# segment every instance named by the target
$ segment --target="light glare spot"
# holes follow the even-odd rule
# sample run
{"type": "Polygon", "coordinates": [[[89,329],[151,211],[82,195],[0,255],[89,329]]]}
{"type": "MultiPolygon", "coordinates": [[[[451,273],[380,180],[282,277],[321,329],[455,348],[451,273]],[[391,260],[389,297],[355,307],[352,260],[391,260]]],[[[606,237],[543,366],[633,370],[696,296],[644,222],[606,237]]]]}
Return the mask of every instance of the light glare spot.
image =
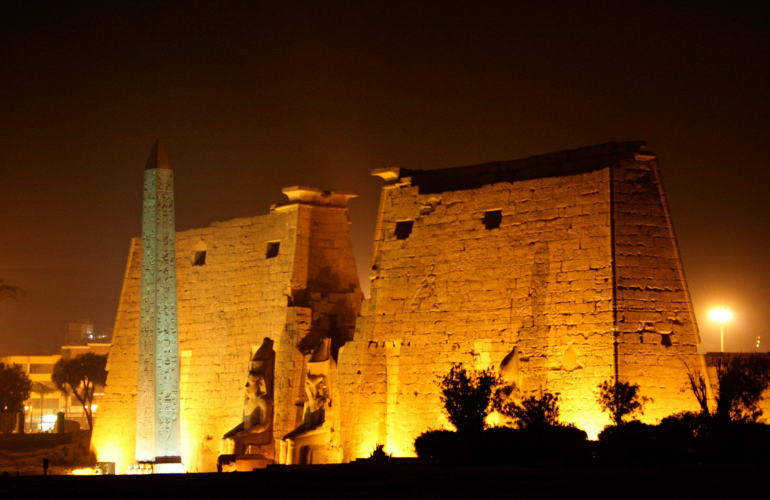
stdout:
{"type": "Polygon", "coordinates": [[[717,323],[723,324],[729,322],[733,317],[733,313],[727,309],[723,308],[717,308],[712,310],[709,314],[711,320],[717,323]]]}

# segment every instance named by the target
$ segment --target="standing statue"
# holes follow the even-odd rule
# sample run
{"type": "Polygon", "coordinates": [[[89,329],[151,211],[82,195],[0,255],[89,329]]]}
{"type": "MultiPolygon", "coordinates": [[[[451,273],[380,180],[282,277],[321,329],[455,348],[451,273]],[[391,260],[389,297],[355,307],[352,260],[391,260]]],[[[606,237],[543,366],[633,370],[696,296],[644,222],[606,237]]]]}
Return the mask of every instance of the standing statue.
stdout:
{"type": "Polygon", "coordinates": [[[265,338],[261,346],[254,355],[250,364],[245,387],[245,393],[242,422],[225,434],[223,438],[231,443],[228,447],[231,454],[238,455],[260,453],[262,446],[272,443],[274,362],[275,358],[272,339],[265,338]]]}

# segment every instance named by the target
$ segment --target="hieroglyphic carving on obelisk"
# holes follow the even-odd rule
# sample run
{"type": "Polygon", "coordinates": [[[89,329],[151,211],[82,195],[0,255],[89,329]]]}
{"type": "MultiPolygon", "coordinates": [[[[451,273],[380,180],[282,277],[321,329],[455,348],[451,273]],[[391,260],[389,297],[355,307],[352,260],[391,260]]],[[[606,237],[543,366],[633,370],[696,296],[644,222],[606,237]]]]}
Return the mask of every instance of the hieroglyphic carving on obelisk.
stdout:
{"type": "Polygon", "coordinates": [[[148,160],[144,175],[142,242],[141,288],[136,445],[136,458],[137,462],[168,461],[162,459],[181,457],[179,405],[179,373],[174,214],[173,172],[162,145],[157,141],[148,160]]]}

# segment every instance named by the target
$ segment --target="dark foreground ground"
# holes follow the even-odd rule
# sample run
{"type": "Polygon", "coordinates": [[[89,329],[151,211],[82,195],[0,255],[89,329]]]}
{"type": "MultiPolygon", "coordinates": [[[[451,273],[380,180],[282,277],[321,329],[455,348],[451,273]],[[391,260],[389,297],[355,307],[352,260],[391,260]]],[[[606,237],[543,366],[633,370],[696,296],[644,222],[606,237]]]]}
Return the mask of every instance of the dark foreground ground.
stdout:
{"type": "Polygon", "coordinates": [[[770,498],[770,468],[750,466],[669,466],[632,468],[512,467],[501,468],[491,467],[447,466],[419,463],[393,463],[381,465],[364,463],[330,466],[273,468],[246,473],[132,476],[40,476],[0,477],[0,499],[90,498],[119,499],[277,499],[450,499],[648,499],[737,499],[770,498]]]}

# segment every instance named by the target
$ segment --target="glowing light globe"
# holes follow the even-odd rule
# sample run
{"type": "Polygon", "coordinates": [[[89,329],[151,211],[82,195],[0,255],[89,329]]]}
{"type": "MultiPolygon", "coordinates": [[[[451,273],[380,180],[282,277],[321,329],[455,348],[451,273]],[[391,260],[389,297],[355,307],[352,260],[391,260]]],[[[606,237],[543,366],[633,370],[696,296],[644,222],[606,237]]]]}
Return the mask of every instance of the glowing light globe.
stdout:
{"type": "Polygon", "coordinates": [[[723,308],[718,308],[713,310],[709,314],[709,318],[713,321],[717,323],[723,324],[729,322],[733,317],[733,313],[727,309],[723,308]]]}

